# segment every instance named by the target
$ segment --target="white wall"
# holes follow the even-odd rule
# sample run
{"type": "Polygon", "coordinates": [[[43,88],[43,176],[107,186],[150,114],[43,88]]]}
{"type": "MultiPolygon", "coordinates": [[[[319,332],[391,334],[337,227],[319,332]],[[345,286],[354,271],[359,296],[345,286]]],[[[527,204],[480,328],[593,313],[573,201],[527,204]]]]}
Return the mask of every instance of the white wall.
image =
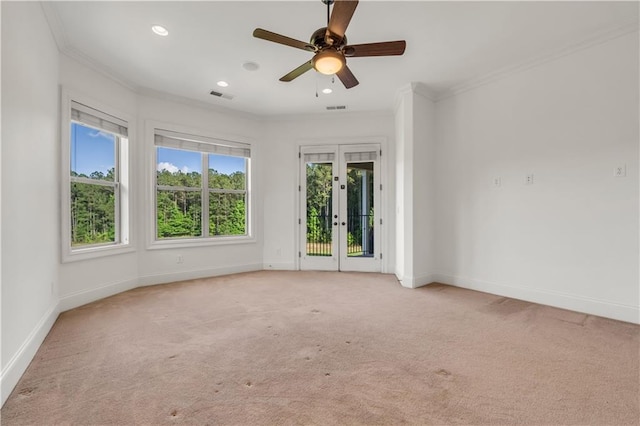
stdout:
{"type": "Polygon", "coordinates": [[[60,272],[60,284],[61,310],[67,309],[138,286],[258,269],[262,269],[262,223],[260,219],[260,207],[262,203],[260,188],[260,161],[263,129],[262,121],[250,115],[194,105],[174,99],[167,99],[141,94],[116,82],[98,71],[67,56],[61,55],[60,82],[66,89],[76,92],[137,118],[135,123],[137,130],[130,138],[132,163],[131,180],[134,202],[132,213],[133,230],[132,241],[136,248],[135,252],[61,264],[60,272]],[[255,241],[241,244],[177,248],[151,249],[150,242],[153,237],[153,228],[148,224],[153,223],[154,214],[151,208],[153,185],[151,178],[155,172],[153,138],[146,130],[153,123],[170,125],[174,129],[200,135],[253,143],[252,150],[256,212],[254,227],[255,241]],[[184,259],[183,263],[177,264],[178,254],[184,259]]]}
{"type": "Polygon", "coordinates": [[[273,118],[266,121],[266,135],[263,165],[264,170],[262,188],[264,196],[264,208],[262,212],[264,224],[264,269],[297,269],[298,233],[298,205],[299,163],[298,154],[300,144],[311,145],[354,143],[365,143],[376,138],[382,138],[386,140],[382,158],[383,174],[389,178],[383,184],[383,216],[384,223],[382,231],[383,272],[392,272],[395,261],[395,216],[393,203],[395,199],[394,182],[395,159],[394,136],[394,118],[392,113],[351,113],[329,112],[323,115],[273,118]]]}
{"type": "Polygon", "coordinates": [[[435,194],[436,190],[435,171],[436,156],[435,104],[422,84],[412,83],[400,91],[397,98],[395,114],[396,138],[396,245],[397,249],[396,256],[395,272],[402,285],[409,288],[414,288],[433,282],[436,262],[435,230],[436,214],[436,203],[435,194]]]}
{"type": "Polygon", "coordinates": [[[638,174],[639,116],[638,32],[570,54],[437,103],[438,142],[437,163],[438,193],[437,233],[439,281],[638,323],[639,278],[638,223],[638,174]],[[626,178],[615,178],[612,173],[617,165],[626,165],[626,178]],[[523,184],[527,173],[534,174],[534,185],[523,184]],[[501,177],[501,187],[492,186],[493,177],[501,177]]]}
{"type": "Polygon", "coordinates": [[[29,2],[2,2],[2,146],[1,150],[2,190],[2,302],[1,306],[2,328],[1,364],[2,368],[0,399],[4,402],[26,367],[57,316],[57,295],[59,250],[58,227],[59,222],[58,149],[58,52],[39,3],[29,2]]]}
{"type": "Polygon", "coordinates": [[[139,238],[141,245],[139,252],[140,284],[149,284],[253,270],[262,270],[262,179],[262,153],[265,142],[263,123],[255,117],[245,114],[201,108],[174,101],[145,96],[139,96],[139,105],[141,161],[137,163],[138,180],[142,182],[141,190],[148,196],[153,185],[150,177],[154,175],[155,165],[151,163],[154,156],[154,146],[152,136],[145,132],[145,128],[152,129],[154,122],[174,126],[170,130],[177,130],[199,135],[252,144],[252,170],[251,189],[254,195],[254,204],[253,231],[254,241],[236,244],[213,245],[202,247],[149,249],[149,243],[154,231],[149,225],[154,219],[154,212],[148,207],[152,205],[151,197],[141,199],[147,207],[140,205],[139,230],[139,238]],[[177,264],[178,255],[182,256],[184,263],[177,264]]]}
{"type": "Polygon", "coordinates": [[[414,259],[413,266],[413,288],[433,281],[436,264],[437,253],[435,228],[436,224],[436,178],[435,167],[437,162],[436,155],[436,138],[435,103],[424,94],[416,93],[413,98],[413,145],[414,163],[412,180],[413,184],[413,234],[412,255],[414,259]]]}
{"type": "MultiPolygon", "coordinates": [[[[137,286],[138,272],[137,252],[131,252],[93,259],[64,263],[60,265],[60,289],[61,309],[66,310],[137,286]]],[[[60,85],[72,93],[77,93],[96,102],[133,117],[137,116],[137,95],[130,89],[65,55],[60,55],[60,85]]],[[[139,199],[141,194],[140,181],[134,166],[131,175],[131,187],[134,199],[139,199]]],[[[135,138],[131,138],[131,160],[134,165],[141,161],[137,148],[140,142],[135,138]]],[[[138,204],[134,204],[132,211],[132,228],[136,230],[139,226],[138,218],[140,209],[138,204]]],[[[140,243],[134,234],[132,244],[139,247],[140,243]]]]}
{"type": "Polygon", "coordinates": [[[2,200],[1,329],[2,403],[19,378],[61,309],[67,309],[135,286],[251,269],[294,269],[297,263],[298,145],[364,142],[379,137],[386,139],[383,156],[383,272],[397,272],[395,254],[412,257],[412,274],[429,276],[453,284],[630,321],[638,322],[638,33],[586,49],[437,103],[433,121],[433,105],[425,98],[413,99],[410,109],[386,113],[330,113],[314,116],[257,118],[245,114],[197,106],[172,99],[140,94],[58,52],[38,3],[2,2],[2,200]],[[145,128],[151,122],[162,122],[214,136],[253,142],[256,241],[234,245],[163,249],[149,249],[149,201],[153,146],[145,128]],[[136,252],[60,264],[59,209],[59,84],[136,117],[137,131],[132,139],[132,185],[134,194],[133,223],[136,252]],[[410,220],[419,224],[410,246],[396,230],[396,199],[403,206],[411,204],[410,220]],[[410,176],[405,172],[407,153],[402,146],[396,151],[395,141],[409,132],[418,133],[411,148],[414,159],[410,176]],[[399,173],[409,191],[396,195],[396,153],[399,173]],[[627,178],[613,178],[613,167],[626,164],[627,178]],[[524,174],[534,173],[534,185],[523,185],[524,174]],[[501,187],[492,187],[493,177],[501,177],[501,187]],[[436,193],[425,181],[436,180],[436,193]],[[178,255],[185,257],[182,264],[175,263],[178,255]],[[428,135],[436,128],[436,141],[428,135]],[[410,113],[410,123],[402,120],[410,113]]]}

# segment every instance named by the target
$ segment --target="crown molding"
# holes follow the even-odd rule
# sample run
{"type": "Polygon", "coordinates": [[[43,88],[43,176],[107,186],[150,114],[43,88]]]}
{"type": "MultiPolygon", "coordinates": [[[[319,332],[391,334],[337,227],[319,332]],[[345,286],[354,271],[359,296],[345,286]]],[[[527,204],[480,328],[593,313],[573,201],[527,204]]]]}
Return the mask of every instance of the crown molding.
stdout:
{"type": "Polygon", "coordinates": [[[403,86],[396,91],[394,102],[394,111],[397,111],[401,103],[404,96],[411,93],[419,95],[430,101],[435,102],[438,100],[438,94],[424,83],[420,82],[413,82],[403,86]]]}
{"type": "Polygon", "coordinates": [[[59,51],[63,55],[85,66],[138,95],[174,102],[224,113],[232,112],[242,116],[256,120],[263,117],[257,115],[227,107],[219,106],[188,98],[154,90],[146,87],[137,85],[127,78],[123,76],[104,64],[87,55],[69,44],[65,31],[59,16],[52,2],[42,1],[40,3],[52,34],[59,51]]]}
{"type": "Polygon", "coordinates": [[[40,4],[53,37],[60,53],[84,65],[126,88],[135,92],[138,90],[138,86],[105,65],[97,61],[70,45],[60,18],[52,2],[41,1],[40,4]]]}
{"type": "Polygon", "coordinates": [[[260,115],[237,109],[230,107],[217,105],[194,99],[152,89],[147,87],[139,86],[135,91],[136,94],[144,97],[167,101],[208,110],[224,114],[228,114],[232,113],[237,116],[257,121],[263,120],[265,116],[260,115]]]}
{"type": "Polygon", "coordinates": [[[396,92],[396,100],[409,93],[414,93],[422,96],[428,99],[433,101],[437,100],[437,93],[430,88],[425,83],[421,82],[411,82],[400,87],[396,92]]]}
{"type": "Polygon", "coordinates": [[[630,34],[639,30],[639,22],[636,20],[598,32],[587,38],[577,42],[563,46],[539,56],[534,57],[516,64],[501,68],[483,75],[453,86],[438,93],[436,101],[442,100],[508,77],[510,76],[555,60],[568,56],[577,52],[630,34]]]}
{"type": "Polygon", "coordinates": [[[430,88],[425,84],[421,82],[412,82],[411,85],[411,90],[415,93],[422,96],[427,99],[431,101],[436,101],[438,97],[437,93],[430,88]]]}
{"type": "Polygon", "coordinates": [[[322,122],[326,121],[329,123],[338,119],[355,118],[368,118],[372,119],[376,118],[387,119],[393,117],[393,111],[390,109],[386,110],[354,111],[322,111],[305,113],[291,114],[282,114],[266,115],[262,117],[270,122],[284,122],[289,121],[312,120],[316,122],[322,122]]]}
{"type": "MultiPolygon", "coordinates": [[[[627,35],[639,31],[639,23],[638,19],[600,31],[585,39],[556,49],[513,65],[507,66],[467,80],[440,91],[435,91],[423,82],[410,82],[396,91],[392,112],[398,111],[403,96],[409,93],[414,93],[434,102],[440,101],[500,80],[543,64],[627,35]]],[[[51,32],[61,54],[73,59],[137,94],[180,103],[219,112],[233,112],[254,119],[285,119],[294,115],[285,114],[281,117],[252,113],[236,109],[231,106],[221,106],[140,86],[70,45],[59,16],[56,11],[53,2],[40,1],[43,10],[51,32]]],[[[325,114],[308,113],[301,116],[316,116],[325,114]]],[[[327,116],[333,114],[328,111],[327,116]]]]}
{"type": "Polygon", "coordinates": [[[60,52],[60,53],[77,62],[89,68],[116,83],[137,94],[141,87],[137,85],[119,74],[109,67],[97,61],[96,60],[73,47],[67,47],[60,52]]]}
{"type": "Polygon", "coordinates": [[[69,44],[60,18],[52,4],[52,2],[42,1],[41,0],[40,4],[53,37],[59,51],[63,51],[69,44]]]}

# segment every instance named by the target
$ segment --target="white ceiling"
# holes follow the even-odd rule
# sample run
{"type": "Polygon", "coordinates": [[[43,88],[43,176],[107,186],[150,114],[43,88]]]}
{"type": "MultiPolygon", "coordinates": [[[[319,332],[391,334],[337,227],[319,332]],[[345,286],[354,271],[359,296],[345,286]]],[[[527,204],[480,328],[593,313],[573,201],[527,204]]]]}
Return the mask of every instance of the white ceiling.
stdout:
{"type": "Polygon", "coordinates": [[[500,72],[558,53],[564,49],[638,26],[638,2],[493,2],[361,1],[346,32],[350,44],[404,39],[408,42],[404,56],[347,59],[349,66],[361,84],[347,91],[336,77],[334,85],[329,77],[310,71],[290,83],[278,82],[280,77],[310,59],[311,53],[251,37],[253,30],[259,27],[306,42],[314,30],[326,25],[326,6],[319,0],[300,1],[103,2],[83,1],[43,3],[48,20],[61,51],[103,70],[141,92],[157,92],[260,115],[276,115],[325,112],[328,105],[346,105],[348,111],[391,110],[397,90],[411,82],[421,82],[438,96],[500,72]],[[161,24],[170,31],[169,37],[160,37],[151,32],[152,24],[161,24]],[[260,64],[259,71],[248,72],[241,66],[247,60],[260,64]],[[216,98],[208,94],[213,89],[233,96],[232,100],[216,98]],[[328,85],[335,90],[331,95],[314,94],[328,85]],[[230,82],[227,89],[216,87],[218,79],[230,82]]]}

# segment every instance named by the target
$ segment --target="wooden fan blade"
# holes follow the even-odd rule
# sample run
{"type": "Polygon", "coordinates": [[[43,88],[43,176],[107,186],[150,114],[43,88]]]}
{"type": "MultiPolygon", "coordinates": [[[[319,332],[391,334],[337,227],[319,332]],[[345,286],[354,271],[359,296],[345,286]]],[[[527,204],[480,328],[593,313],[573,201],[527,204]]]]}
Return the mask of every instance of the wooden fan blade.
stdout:
{"type": "Polygon", "coordinates": [[[358,80],[356,78],[346,64],[345,64],[341,70],[336,74],[340,80],[344,85],[348,89],[349,89],[359,84],[358,80]]]}
{"type": "Polygon", "coordinates": [[[325,38],[325,42],[332,45],[337,44],[343,39],[348,25],[353,15],[358,4],[358,0],[335,0],[329,22],[327,28],[327,34],[325,38]]]}
{"type": "Polygon", "coordinates": [[[400,41],[396,41],[373,43],[355,45],[345,46],[343,50],[344,55],[348,57],[360,57],[383,56],[403,55],[406,47],[406,42],[402,40],[400,41]]]}
{"type": "Polygon", "coordinates": [[[266,30],[260,28],[256,28],[253,33],[254,37],[277,43],[304,50],[314,52],[318,49],[308,43],[307,43],[266,30]]]}
{"type": "Polygon", "coordinates": [[[287,82],[291,81],[296,78],[313,68],[313,65],[311,60],[293,70],[279,79],[280,81],[287,82]]]}

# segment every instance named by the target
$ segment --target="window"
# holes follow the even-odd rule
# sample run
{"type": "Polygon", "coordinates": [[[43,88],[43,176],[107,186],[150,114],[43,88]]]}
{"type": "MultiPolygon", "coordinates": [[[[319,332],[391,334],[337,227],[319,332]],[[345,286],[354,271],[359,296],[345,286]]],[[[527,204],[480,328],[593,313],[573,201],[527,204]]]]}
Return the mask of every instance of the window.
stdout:
{"type": "Polygon", "coordinates": [[[128,224],[128,145],[128,122],[74,100],[68,100],[68,115],[62,118],[66,121],[63,138],[69,141],[63,148],[63,163],[65,167],[63,185],[64,206],[63,211],[63,255],[67,261],[75,255],[88,254],[120,249],[129,245],[128,224]]]}
{"type": "Polygon", "coordinates": [[[250,159],[250,145],[182,134],[156,129],[155,134],[156,158],[156,240],[213,238],[220,237],[245,237],[250,236],[248,214],[249,195],[248,174],[250,159]]]}

